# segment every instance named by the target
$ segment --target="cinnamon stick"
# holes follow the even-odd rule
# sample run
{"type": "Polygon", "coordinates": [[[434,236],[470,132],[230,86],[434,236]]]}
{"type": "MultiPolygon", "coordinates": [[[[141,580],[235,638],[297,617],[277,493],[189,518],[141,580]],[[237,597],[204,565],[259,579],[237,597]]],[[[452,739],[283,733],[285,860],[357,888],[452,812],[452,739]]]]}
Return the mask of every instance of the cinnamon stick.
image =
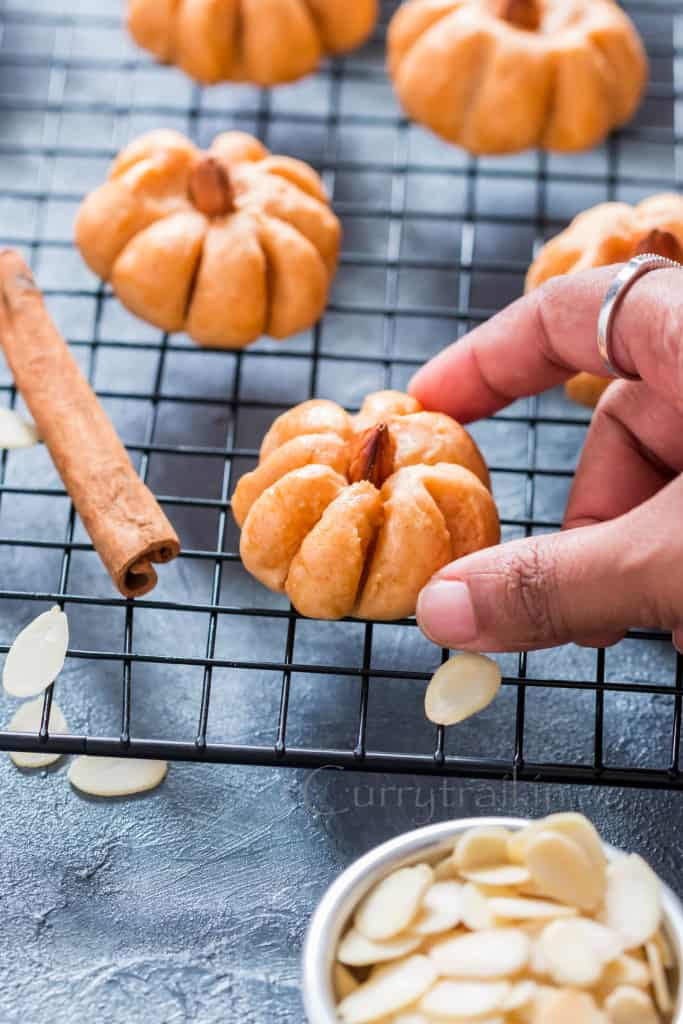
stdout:
{"type": "Polygon", "coordinates": [[[149,489],[142,482],[112,424],[51,319],[27,264],[16,251],[0,251],[0,341],[16,382],[77,511],[116,587],[124,597],[138,597],[153,589],[158,579],[153,563],[166,563],[178,555],[180,547],[177,535],[149,489]]]}

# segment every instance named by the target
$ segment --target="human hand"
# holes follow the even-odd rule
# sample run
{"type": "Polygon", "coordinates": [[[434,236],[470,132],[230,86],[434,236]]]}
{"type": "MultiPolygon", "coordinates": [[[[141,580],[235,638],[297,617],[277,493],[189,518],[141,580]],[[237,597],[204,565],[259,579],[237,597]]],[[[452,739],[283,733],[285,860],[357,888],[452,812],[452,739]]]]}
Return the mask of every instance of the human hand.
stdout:
{"type": "MultiPolygon", "coordinates": [[[[618,381],[609,387],[595,411],[571,490],[561,532],[517,540],[467,556],[444,567],[421,592],[417,610],[418,624],[431,639],[443,646],[475,651],[510,651],[536,649],[570,641],[601,647],[617,642],[629,627],[656,627],[673,632],[674,643],[683,651],[683,444],[683,271],[675,269],[657,269],[637,281],[627,293],[613,323],[613,351],[620,369],[641,375],[642,382],[618,381]]],[[[444,411],[465,422],[489,415],[519,398],[551,388],[581,370],[608,376],[596,347],[597,314],[617,268],[607,267],[555,279],[515,303],[431,360],[412,379],[410,390],[427,409],[444,411]]]]}

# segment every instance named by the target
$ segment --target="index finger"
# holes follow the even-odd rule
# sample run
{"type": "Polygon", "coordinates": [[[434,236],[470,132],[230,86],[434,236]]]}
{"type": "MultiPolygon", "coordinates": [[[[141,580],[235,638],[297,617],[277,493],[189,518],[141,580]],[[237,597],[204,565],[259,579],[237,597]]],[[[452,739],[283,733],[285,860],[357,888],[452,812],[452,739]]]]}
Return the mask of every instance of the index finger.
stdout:
{"type": "MultiPolygon", "coordinates": [[[[549,389],[582,370],[609,377],[597,350],[597,324],[600,307],[619,267],[609,266],[551,279],[548,283],[519,300],[440,353],[414,375],[409,390],[428,409],[444,411],[465,422],[496,412],[516,399],[549,389]]],[[[683,281],[679,269],[657,271],[642,278],[629,290],[614,321],[614,353],[622,370],[639,374],[677,406],[681,403],[681,331],[683,315],[680,286],[683,281]]]]}

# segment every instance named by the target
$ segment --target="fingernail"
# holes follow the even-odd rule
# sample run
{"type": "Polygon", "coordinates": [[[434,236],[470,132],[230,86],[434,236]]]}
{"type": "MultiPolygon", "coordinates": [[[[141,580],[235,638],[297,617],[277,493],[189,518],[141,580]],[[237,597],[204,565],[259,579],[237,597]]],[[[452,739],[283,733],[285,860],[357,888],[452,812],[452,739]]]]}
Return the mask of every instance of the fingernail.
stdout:
{"type": "Polygon", "coordinates": [[[675,648],[679,654],[683,654],[683,627],[678,626],[673,632],[672,635],[672,641],[675,648]]]}
{"type": "Polygon", "coordinates": [[[477,627],[473,605],[468,586],[460,580],[436,580],[428,585],[420,592],[417,608],[417,617],[420,627],[432,641],[446,647],[455,647],[473,641],[477,635],[477,627]]]}

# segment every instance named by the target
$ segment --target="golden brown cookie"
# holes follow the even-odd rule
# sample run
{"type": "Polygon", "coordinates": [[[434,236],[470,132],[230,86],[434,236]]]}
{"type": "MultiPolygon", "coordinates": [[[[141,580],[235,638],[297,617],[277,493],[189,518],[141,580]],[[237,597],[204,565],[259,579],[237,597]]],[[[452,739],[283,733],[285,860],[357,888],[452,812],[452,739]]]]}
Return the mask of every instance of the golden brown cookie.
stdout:
{"type": "Polygon", "coordinates": [[[282,339],[309,327],[322,315],[337,265],[341,229],[318,175],[309,165],[289,157],[272,155],[257,139],[239,131],[219,135],[206,153],[179,133],[162,129],[143,136],[126,147],[113,164],[107,181],[84,200],[76,220],[76,242],[88,266],[111,285],[118,298],[131,312],[168,332],[185,330],[198,344],[241,349],[265,333],[282,339]]]}
{"type": "Polygon", "coordinates": [[[245,568],[270,589],[286,593],[300,613],[314,618],[335,619],[350,615],[376,620],[392,620],[414,614],[418,593],[431,576],[451,560],[500,541],[497,509],[490,493],[488,469],[474,441],[459,423],[443,414],[424,412],[415,398],[389,390],[369,395],[355,418],[333,402],[313,400],[294,407],[276,420],[263,441],[258,468],[240,478],[232,499],[233,513],[242,530],[240,550],[245,568]]]}
{"type": "MultiPolygon", "coordinates": [[[[555,276],[626,261],[638,254],[653,253],[683,262],[683,197],[668,192],[649,197],[635,206],[614,202],[600,204],[579,214],[564,231],[551,240],[542,248],[529,268],[526,281],[527,292],[555,276]]],[[[582,372],[567,383],[566,392],[571,399],[589,407],[595,406],[612,379],[582,372]]]]}
{"type": "Polygon", "coordinates": [[[388,41],[389,70],[399,98],[407,114],[447,140],[461,145],[474,154],[512,153],[533,146],[560,151],[582,150],[600,142],[613,128],[630,120],[640,102],[647,78],[647,61],[640,37],[626,14],[611,0],[409,0],[400,7],[390,23],[388,41]]]}
{"type": "Polygon", "coordinates": [[[324,56],[345,53],[361,45],[373,29],[378,17],[378,0],[128,0],[128,27],[135,41],[163,63],[175,64],[196,80],[207,84],[225,80],[252,82],[264,86],[293,81],[314,71],[324,56]]]}

